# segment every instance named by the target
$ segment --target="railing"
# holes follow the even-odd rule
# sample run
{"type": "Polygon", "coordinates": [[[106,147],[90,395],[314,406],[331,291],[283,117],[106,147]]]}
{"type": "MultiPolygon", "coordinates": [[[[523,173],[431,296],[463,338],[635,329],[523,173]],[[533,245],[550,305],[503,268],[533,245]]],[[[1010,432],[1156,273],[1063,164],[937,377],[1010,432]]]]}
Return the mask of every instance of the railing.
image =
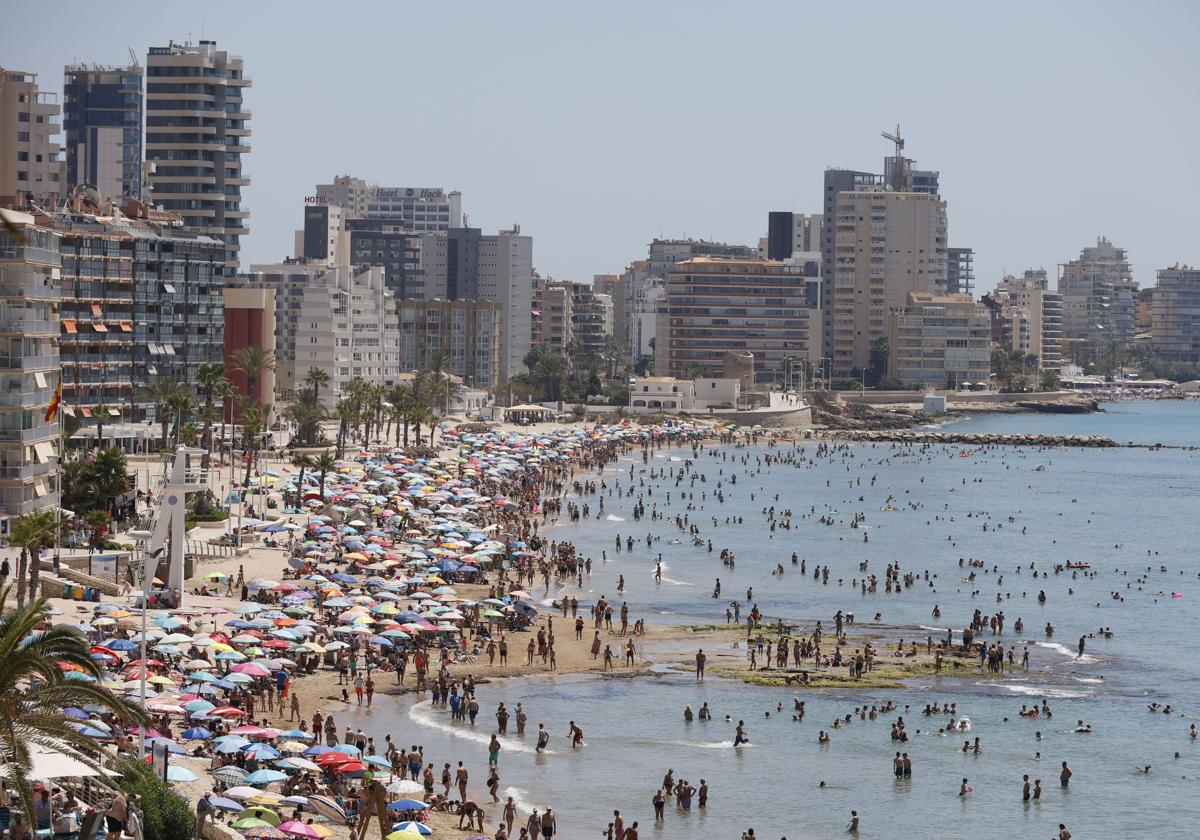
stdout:
{"type": "Polygon", "coordinates": [[[23,356],[0,356],[0,369],[58,368],[60,364],[60,357],[56,355],[44,355],[40,356],[30,355],[23,356]]]}

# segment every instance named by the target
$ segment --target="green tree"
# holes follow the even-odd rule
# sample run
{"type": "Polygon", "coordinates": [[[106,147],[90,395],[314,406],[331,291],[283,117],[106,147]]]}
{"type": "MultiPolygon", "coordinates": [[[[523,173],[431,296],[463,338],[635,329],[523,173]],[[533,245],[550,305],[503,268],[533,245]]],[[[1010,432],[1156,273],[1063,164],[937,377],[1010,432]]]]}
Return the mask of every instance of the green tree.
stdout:
{"type": "Polygon", "coordinates": [[[126,456],[119,448],[111,447],[96,454],[89,466],[86,477],[96,500],[105,510],[112,511],[117,497],[129,491],[131,484],[128,472],[126,456]]]}
{"type": "Polygon", "coordinates": [[[308,455],[304,454],[298,454],[292,458],[291,464],[299,469],[295,483],[296,487],[296,501],[295,506],[298,507],[303,500],[305,471],[314,467],[316,463],[315,459],[308,455]]]}
{"type": "Polygon", "coordinates": [[[290,403],[283,414],[288,420],[296,425],[296,437],[298,445],[305,446],[311,446],[316,443],[321,431],[321,425],[327,417],[327,411],[316,401],[314,393],[310,391],[302,391],[299,399],[290,403]]]}
{"type": "Polygon", "coordinates": [[[143,711],[100,684],[104,673],[90,654],[90,643],[77,628],[62,623],[42,630],[52,620],[46,598],[35,598],[27,605],[21,604],[14,610],[6,609],[11,587],[0,589],[0,691],[5,699],[0,720],[0,760],[5,768],[6,782],[15,788],[25,814],[33,814],[33,796],[30,780],[34,747],[59,751],[95,770],[100,770],[100,752],[95,741],[78,730],[63,712],[64,708],[96,707],[113,714],[126,726],[146,721],[143,711]],[[93,681],[66,678],[69,672],[81,673],[93,681]]]}
{"type": "Polygon", "coordinates": [[[338,458],[343,457],[346,437],[349,430],[355,421],[357,410],[352,400],[348,398],[342,398],[336,403],[335,412],[339,424],[336,445],[338,458]]]}
{"type": "Polygon", "coordinates": [[[264,425],[269,425],[270,419],[266,401],[258,399],[258,386],[263,375],[276,369],[276,356],[274,351],[269,351],[257,345],[250,345],[238,349],[230,356],[229,367],[231,371],[245,376],[247,381],[247,396],[260,408],[261,420],[264,425]]]}
{"type": "Polygon", "coordinates": [[[212,426],[215,419],[214,404],[220,386],[225,380],[223,365],[213,362],[208,362],[198,365],[196,379],[203,401],[202,419],[203,419],[202,445],[206,452],[203,460],[203,464],[206,469],[211,459],[212,445],[212,426]]]}
{"type": "Polygon", "coordinates": [[[238,394],[236,386],[232,382],[227,379],[222,379],[214,388],[214,395],[221,400],[221,431],[220,435],[222,446],[226,446],[227,414],[225,407],[226,400],[232,401],[238,394]]]}
{"type": "Polygon", "coordinates": [[[166,450],[171,417],[171,413],[168,407],[170,402],[183,388],[176,380],[170,377],[155,377],[150,383],[142,388],[142,397],[156,406],[156,414],[161,425],[161,433],[160,448],[166,450]]]}
{"type": "Polygon", "coordinates": [[[105,403],[101,403],[92,408],[92,417],[96,420],[97,428],[97,442],[96,446],[97,450],[103,449],[103,428],[105,423],[113,414],[105,403]]]}
{"type": "Polygon", "coordinates": [[[118,763],[116,769],[119,774],[117,781],[119,787],[125,794],[137,794],[142,804],[143,836],[147,838],[160,838],[164,840],[191,840],[194,832],[195,819],[191,804],[177,793],[168,782],[163,781],[147,763],[124,757],[118,763]]]}
{"type": "Polygon", "coordinates": [[[328,471],[336,471],[337,459],[327,452],[324,452],[314,461],[313,468],[319,471],[319,491],[322,501],[325,497],[324,491],[328,471]]]}
{"type": "Polygon", "coordinates": [[[321,368],[311,367],[307,373],[304,380],[305,385],[311,388],[312,398],[315,403],[319,404],[319,391],[321,387],[329,384],[330,380],[330,376],[328,372],[321,368]]]}
{"type": "Polygon", "coordinates": [[[192,392],[185,387],[181,387],[167,400],[166,404],[174,418],[174,442],[175,446],[179,445],[184,424],[195,411],[196,403],[192,392]]]}
{"type": "Polygon", "coordinates": [[[106,511],[99,509],[94,509],[85,513],[83,519],[91,533],[90,542],[93,549],[98,551],[104,548],[106,533],[111,523],[111,517],[106,511]]]}
{"type": "Polygon", "coordinates": [[[1046,369],[1041,371],[1039,379],[1039,385],[1041,390],[1046,391],[1055,391],[1059,389],[1061,384],[1059,374],[1053,370],[1046,369]]]}
{"type": "MultiPolygon", "coordinates": [[[[50,511],[42,511],[18,517],[11,524],[9,544],[20,549],[16,579],[17,588],[16,595],[18,609],[25,607],[28,575],[29,599],[37,601],[40,576],[40,552],[54,544],[56,529],[56,515],[50,511]]],[[[8,586],[3,591],[7,597],[8,586]]],[[[4,626],[0,620],[0,627],[4,626]]]]}
{"type": "Polygon", "coordinates": [[[889,351],[888,337],[879,337],[874,340],[869,349],[868,366],[865,372],[865,385],[872,387],[877,386],[882,378],[886,375],[887,371],[889,351]]]}

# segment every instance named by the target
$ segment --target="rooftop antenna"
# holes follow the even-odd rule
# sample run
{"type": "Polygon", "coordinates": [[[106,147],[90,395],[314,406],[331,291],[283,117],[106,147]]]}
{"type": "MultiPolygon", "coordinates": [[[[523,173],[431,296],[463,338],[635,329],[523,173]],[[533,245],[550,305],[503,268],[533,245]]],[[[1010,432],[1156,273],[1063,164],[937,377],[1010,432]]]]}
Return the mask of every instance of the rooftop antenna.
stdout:
{"type": "Polygon", "coordinates": [[[898,123],[894,134],[886,131],[880,133],[882,137],[894,143],[895,147],[895,157],[902,157],[905,142],[900,133],[900,127],[898,123]]]}
{"type": "Polygon", "coordinates": [[[131,47],[127,47],[127,49],[131,58],[132,64],[131,66],[135,67],[139,66],[137,57],[131,47]]]}

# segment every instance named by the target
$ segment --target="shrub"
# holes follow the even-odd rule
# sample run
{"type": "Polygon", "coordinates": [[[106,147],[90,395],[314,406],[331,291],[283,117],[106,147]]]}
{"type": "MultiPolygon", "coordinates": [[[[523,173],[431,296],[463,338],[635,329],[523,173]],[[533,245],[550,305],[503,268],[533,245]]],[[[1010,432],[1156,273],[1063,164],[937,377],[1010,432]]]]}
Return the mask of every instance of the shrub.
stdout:
{"type": "Polygon", "coordinates": [[[122,774],[117,781],[121,790],[126,793],[136,793],[142,800],[143,836],[160,840],[190,840],[193,835],[195,820],[191,805],[171,788],[169,784],[156,776],[151,766],[135,759],[122,759],[117,766],[117,771],[122,774]]]}

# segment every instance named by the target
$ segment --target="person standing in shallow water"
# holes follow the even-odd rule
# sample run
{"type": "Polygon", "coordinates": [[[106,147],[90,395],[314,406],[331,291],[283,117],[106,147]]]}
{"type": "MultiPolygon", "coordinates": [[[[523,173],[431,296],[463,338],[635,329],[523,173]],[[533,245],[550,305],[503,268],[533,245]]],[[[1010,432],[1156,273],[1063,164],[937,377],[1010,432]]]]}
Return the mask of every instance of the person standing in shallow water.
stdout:
{"type": "Polygon", "coordinates": [[[696,681],[700,682],[704,680],[705,670],[705,665],[707,658],[702,649],[698,649],[695,659],[696,667],[696,681]]]}

